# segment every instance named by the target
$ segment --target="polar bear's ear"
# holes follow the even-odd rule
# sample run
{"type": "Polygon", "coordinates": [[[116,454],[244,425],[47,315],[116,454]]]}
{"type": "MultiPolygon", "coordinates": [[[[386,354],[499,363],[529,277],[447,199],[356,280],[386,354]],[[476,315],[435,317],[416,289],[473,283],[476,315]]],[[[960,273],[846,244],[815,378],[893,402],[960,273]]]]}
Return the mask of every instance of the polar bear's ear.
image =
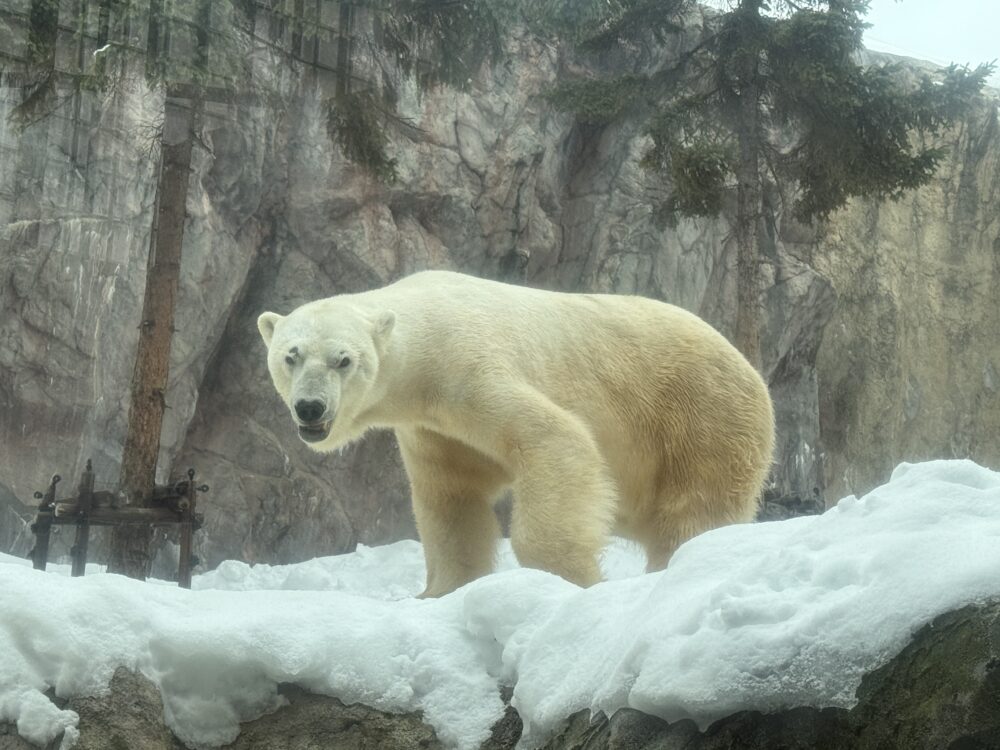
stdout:
{"type": "Polygon", "coordinates": [[[374,337],[377,342],[382,343],[387,339],[393,328],[396,320],[396,315],[392,310],[383,312],[379,315],[375,322],[373,332],[374,337]]]}
{"type": "Polygon", "coordinates": [[[271,312],[264,312],[258,317],[257,324],[260,333],[266,345],[269,346],[273,335],[275,326],[283,317],[279,314],[271,312]]]}

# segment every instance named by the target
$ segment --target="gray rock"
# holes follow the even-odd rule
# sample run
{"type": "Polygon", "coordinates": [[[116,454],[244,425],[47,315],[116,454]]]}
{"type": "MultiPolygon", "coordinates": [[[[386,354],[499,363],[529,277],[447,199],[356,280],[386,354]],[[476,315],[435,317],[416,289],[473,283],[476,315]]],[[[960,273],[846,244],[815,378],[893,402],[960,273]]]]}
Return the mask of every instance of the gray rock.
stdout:
{"type": "Polygon", "coordinates": [[[108,694],[101,696],[72,698],[65,707],[79,713],[80,737],[73,750],[182,750],[185,746],[178,741],[164,724],[162,702],[158,689],[145,677],[120,667],[113,675],[108,694]]]}
{"type": "Polygon", "coordinates": [[[602,715],[593,720],[586,712],[580,712],[571,717],[565,730],[543,746],[541,750],[777,750],[847,750],[852,747],[853,735],[846,721],[846,711],[842,709],[816,709],[803,707],[772,714],[764,714],[754,711],[741,712],[716,722],[702,733],[691,719],[670,723],[632,709],[620,709],[610,719],[602,715]]]}
{"type": "Polygon", "coordinates": [[[592,720],[585,711],[572,716],[563,732],[543,746],[545,750],[772,750],[937,750],[945,749],[996,750],[1000,747],[1000,600],[944,614],[917,632],[910,643],[888,663],[865,676],[857,692],[858,704],[851,709],[799,707],[769,714],[749,710],[719,720],[701,733],[692,721],[669,723],[630,709],[621,709],[609,719],[602,715],[592,720]]]}
{"type": "MultiPolygon", "coordinates": [[[[373,436],[339,454],[318,457],[299,443],[267,377],[254,319],[265,308],[285,312],[308,299],[377,286],[422,268],[448,268],[555,289],[643,294],[683,305],[730,334],[734,318],[735,260],[731,210],[714,220],[687,220],[670,229],[656,225],[650,203],[664,191],[638,164],[648,141],[636,123],[584,129],[545,103],[544,92],[568,70],[585,63],[520,31],[506,40],[510,62],[474,76],[466,92],[441,87],[419,95],[410,82],[398,81],[401,122],[390,131],[390,149],[399,166],[399,182],[385,186],[345,159],[327,136],[323,94],[277,60],[263,62],[260,74],[278,77],[289,94],[287,106],[244,103],[209,109],[194,160],[159,478],[195,467],[212,489],[201,505],[207,521],[195,549],[207,568],[226,558],[285,563],[416,535],[402,466],[391,436],[373,436]]],[[[778,496],[834,497],[875,487],[900,460],[964,455],[987,465],[1000,465],[1000,309],[993,296],[1000,280],[1000,221],[995,208],[1000,189],[1000,141],[995,94],[988,94],[979,110],[941,141],[949,156],[932,184],[893,203],[854,202],[822,228],[803,227],[789,216],[790,186],[778,186],[768,208],[762,304],[762,364],[776,404],[778,440],[770,491],[778,496]]],[[[22,553],[31,496],[56,471],[74,482],[87,458],[93,458],[99,489],[117,481],[156,185],[149,132],[163,104],[137,73],[128,94],[108,103],[91,91],[80,94],[81,121],[58,115],[17,131],[8,117],[21,89],[0,88],[0,176],[0,550],[22,553]]],[[[631,59],[608,56],[601,62],[620,72],[661,67],[676,50],[649,50],[631,59]]],[[[171,546],[159,537],[161,576],[171,570],[171,546]]],[[[53,535],[52,559],[66,556],[70,540],[53,535]]],[[[102,557],[103,534],[90,543],[94,560],[102,557]]]]}
{"type": "Polygon", "coordinates": [[[851,712],[851,724],[857,728],[859,750],[872,750],[889,747],[935,750],[939,748],[974,750],[997,750],[1000,746],[1000,602],[988,605],[967,607],[941,616],[920,630],[897,657],[865,677],[857,692],[859,703],[851,712]]]}
{"type": "Polygon", "coordinates": [[[15,726],[10,724],[0,722],[0,750],[37,750],[37,747],[23,738],[18,734],[15,726]]]}
{"type": "Polygon", "coordinates": [[[756,517],[756,521],[778,521],[799,516],[821,514],[826,508],[817,488],[809,498],[796,494],[777,496],[772,492],[765,492],[756,517]]]}
{"type": "Polygon", "coordinates": [[[819,424],[825,452],[824,494],[835,499],[850,493],[859,495],[884,482],[898,461],[934,458],[970,458],[988,466],[1000,466],[1000,399],[992,375],[1000,365],[1000,306],[995,303],[1000,274],[1000,217],[994,208],[1000,192],[1000,129],[996,91],[985,94],[977,109],[941,142],[948,155],[931,183],[897,201],[873,204],[856,200],[833,218],[812,256],[814,268],[830,281],[837,293],[837,305],[823,335],[815,365],[819,386],[819,424]]]}
{"type": "MultiPolygon", "coordinates": [[[[885,665],[866,675],[857,691],[858,702],[853,709],[798,707],[768,714],[746,710],[721,719],[702,731],[690,719],[670,723],[632,709],[620,709],[611,718],[582,711],[568,718],[565,728],[541,747],[545,750],[904,750],[998,750],[1000,746],[1000,599],[942,615],[916,633],[910,643],[885,665]]],[[[361,705],[346,706],[336,698],[311,694],[291,684],[278,688],[288,703],[274,712],[242,725],[240,736],[226,748],[234,750],[320,750],[333,747],[345,750],[409,750],[444,747],[417,714],[389,714],[361,705]]],[[[162,724],[162,703],[155,687],[143,677],[119,668],[106,695],[71,699],[65,706],[80,713],[80,742],[76,750],[179,750],[182,746],[162,724]]],[[[481,750],[513,750],[523,728],[517,715],[510,706],[481,750]]],[[[0,750],[21,750],[30,747],[7,725],[0,723],[0,750]]],[[[509,702],[510,689],[503,690],[504,699],[509,702]]]]}
{"type": "Polygon", "coordinates": [[[283,686],[280,692],[288,700],[288,704],[275,712],[243,725],[237,741],[225,746],[226,750],[263,750],[271,748],[286,750],[389,750],[439,750],[444,747],[436,738],[433,730],[413,714],[389,714],[358,704],[346,706],[337,699],[311,694],[292,686],[283,686]]]}

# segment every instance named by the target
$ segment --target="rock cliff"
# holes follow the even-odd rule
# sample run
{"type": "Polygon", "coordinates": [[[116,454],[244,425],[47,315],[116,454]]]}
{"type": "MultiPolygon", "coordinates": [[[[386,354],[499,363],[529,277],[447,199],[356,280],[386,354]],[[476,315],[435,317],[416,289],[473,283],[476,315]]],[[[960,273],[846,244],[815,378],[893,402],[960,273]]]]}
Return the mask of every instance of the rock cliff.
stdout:
{"type": "MultiPolygon", "coordinates": [[[[649,203],[662,189],[638,165],[647,140],[634,122],[593,131],[548,106],[542,94],[576,62],[571,53],[520,32],[507,39],[508,61],[478,73],[464,92],[442,87],[423,93],[403,82],[390,147],[400,178],[388,186],[346,160],[328,138],[322,88],[292,69],[290,104],[277,108],[246,102],[210,107],[194,159],[161,462],[162,477],[193,464],[211,487],[196,550],[207,567],[227,558],[283,563],[414,535],[405,479],[391,435],[374,435],[337,455],[318,457],[299,442],[269,382],[254,320],[263,309],[285,312],[308,299],[368,288],[424,268],[447,268],[554,289],[643,294],[683,305],[730,334],[735,302],[735,247],[728,218],[683,221],[675,228],[658,227],[649,203]]],[[[1000,147],[996,96],[992,94],[947,138],[948,160],[930,185],[892,204],[854,203],[822,227],[804,227],[791,220],[782,186],[768,196],[762,348],[764,371],[777,407],[779,437],[771,494],[834,498],[879,484],[899,460],[967,456],[987,465],[1000,466],[1000,308],[994,295],[1000,269],[1000,147]]],[[[162,98],[139,82],[112,101],[79,91],[56,114],[19,129],[8,116],[21,94],[10,82],[0,89],[0,440],[0,549],[24,554],[32,544],[23,524],[31,496],[55,472],[73,479],[92,456],[100,487],[117,479],[155,195],[155,159],[148,130],[162,111],[162,98]]]]}

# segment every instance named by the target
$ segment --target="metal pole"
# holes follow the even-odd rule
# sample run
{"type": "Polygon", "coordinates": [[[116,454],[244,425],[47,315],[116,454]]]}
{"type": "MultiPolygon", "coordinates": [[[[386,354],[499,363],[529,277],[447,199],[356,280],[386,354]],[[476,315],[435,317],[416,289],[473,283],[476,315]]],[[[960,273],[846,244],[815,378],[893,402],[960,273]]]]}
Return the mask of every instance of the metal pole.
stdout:
{"type": "Polygon", "coordinates": [[[94,477],[91,460],[89,458],[81,479],[78,496],[78,516],[75,541],[71,551],[72,563],[71,576],[82,576],[85,572],[89,542],[89,514],[93,504],[93,497],[94,477]]]}
{"type": "Polygon", "coordinates": [[[178,581],[180,587],[190,589],[192,576],[192,550],[193,520],[197,489],[194,481],[195,469],[188,469],[187,497],[182,503],[181,507],[182,519],[180,527],[180,539],[178,581]]]}
{"type": "Polygon", "coordinates": [[[31,553],[34,569],[43,571],[46,569],[51,528],[51,523],[55,501],[56,486],[62,479],[57,473],[52,478],[45,494],[35,493],[35,497],[41,499],[35,521],[31,527],[36,537],[35,546],[31,553]]]}

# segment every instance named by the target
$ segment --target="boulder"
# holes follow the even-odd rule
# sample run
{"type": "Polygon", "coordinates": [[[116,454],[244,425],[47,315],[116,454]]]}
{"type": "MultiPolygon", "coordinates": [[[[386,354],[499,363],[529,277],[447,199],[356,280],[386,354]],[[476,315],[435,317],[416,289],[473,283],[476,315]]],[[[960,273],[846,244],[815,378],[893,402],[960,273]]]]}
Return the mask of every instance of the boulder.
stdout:
{"type": "MultiPolygon", "coordinates": [[[[792,707],[776,712],[742,711],[719,720],[703,730],[690,720],[670,722],[626,707],[609,717],[579,712],[568,718],[564,729],[542,746],[543,750],[937,750],[1000,750],[1000,599],[944,614],[919,630],[900,653],[864,677],[857,691],[858,703],[850,710],[839,708],[792,707]]],[[[226,750],[326,750],[436,750],[445,748],[418,714],[390,714],[362,705],[346,705],[334,697],[313,694],[291,684],[278,688],[286,703],[280,709],[242,725],[240,736],[226,750]]],[[[142,676],[119,668],[104,696],[70,698],[63,706],[80,714],[78,750],[181,750],[183,746],[164,725],[162,701],[154,685],[142,676]]],[[[523,726],[510,705],[481,750],[514,750],[523,726]]],[[[26,750],[32,746],[17,735],[12,725],[0,723],[0,750],[26,750]]],[[[508,704],[512,691],[503,689],[508,704]]]]}

